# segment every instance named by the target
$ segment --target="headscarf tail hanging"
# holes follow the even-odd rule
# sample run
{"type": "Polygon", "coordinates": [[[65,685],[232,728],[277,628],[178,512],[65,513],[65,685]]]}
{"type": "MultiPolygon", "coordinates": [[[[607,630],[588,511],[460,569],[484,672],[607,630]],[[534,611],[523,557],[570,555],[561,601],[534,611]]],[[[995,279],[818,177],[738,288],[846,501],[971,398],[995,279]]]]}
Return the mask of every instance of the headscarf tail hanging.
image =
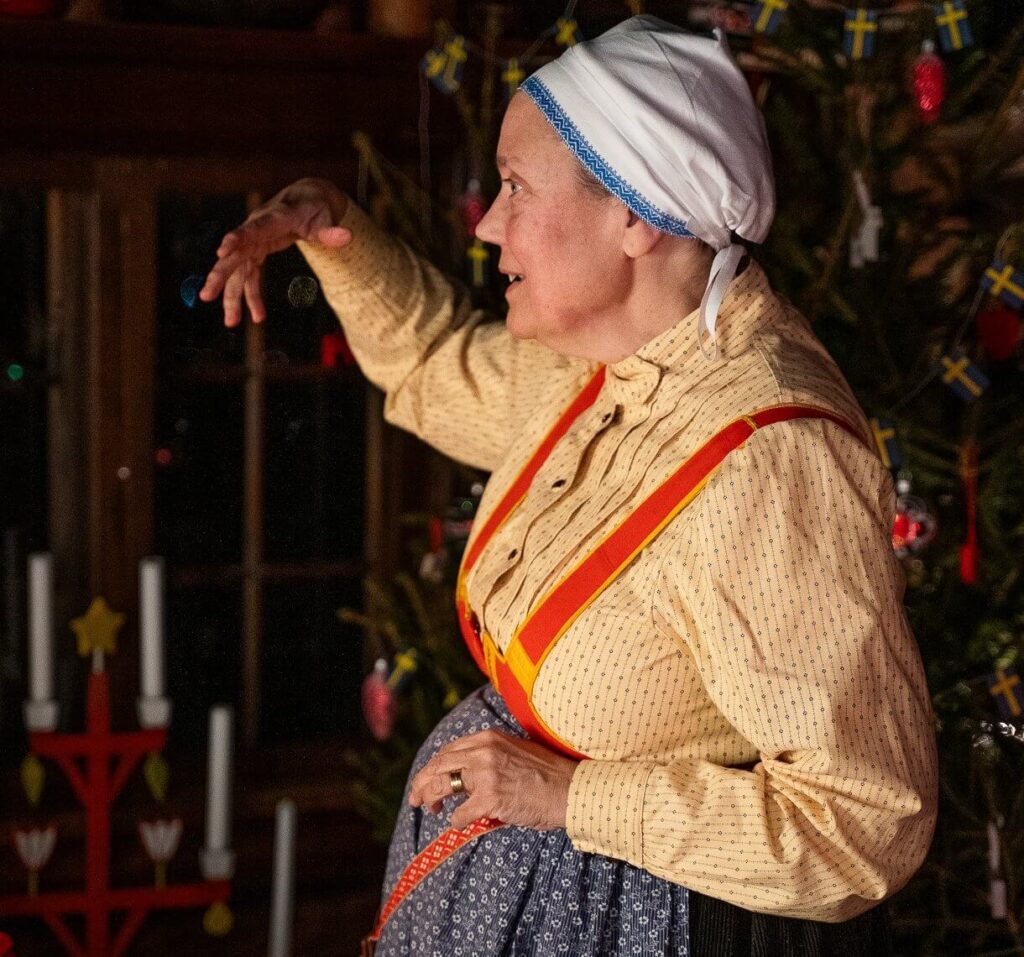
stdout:
{"type": "Polygon", "coordinates": [[[746,250],[741,244],[730,244],[717,252],[710,271],[708,284],[701,302],[699,313],[697,337],[702,352],[707,359],[712,361],[718,357],[718,349],[716,327],[718,312],[727,289],[735,275],[741,259],[746,250]],[[711,349],[710,353],[706,347],[709,343],[711,349]]]}

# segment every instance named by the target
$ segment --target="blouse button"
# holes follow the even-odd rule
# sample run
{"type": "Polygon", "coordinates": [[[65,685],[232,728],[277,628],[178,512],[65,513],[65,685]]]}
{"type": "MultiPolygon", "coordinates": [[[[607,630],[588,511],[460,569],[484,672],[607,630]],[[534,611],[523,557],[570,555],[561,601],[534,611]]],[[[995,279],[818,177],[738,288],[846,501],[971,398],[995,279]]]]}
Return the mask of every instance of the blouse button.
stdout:
{"type": "Polygon", "coordinates": [[[508,558],[510,559],[508,560],[514,559],[518,553],[518,549],[513,549],[509,554],[508,558]]]}
{"type": "Polygon", "coordinates": [[[559,479],[552,483],[552,488],[558,488],[564,485],[566,481],[565,479],[559,479]]]}

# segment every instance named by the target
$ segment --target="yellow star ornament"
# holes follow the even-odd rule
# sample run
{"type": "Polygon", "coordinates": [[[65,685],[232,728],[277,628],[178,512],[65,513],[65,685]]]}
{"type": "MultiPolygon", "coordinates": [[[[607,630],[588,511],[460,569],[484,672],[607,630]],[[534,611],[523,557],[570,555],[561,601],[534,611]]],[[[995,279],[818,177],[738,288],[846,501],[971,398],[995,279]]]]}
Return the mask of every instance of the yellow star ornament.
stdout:
{"type": "Polygon", "coordinates": [[[84,615],[71,621],[70,626],[77,636],[77,651],[80,656],[86,657],[95,649],[111,655],[116,651],[117,633],[125,622],[125,615],[111,610],[103,597],[96,597],[84,615]]]}

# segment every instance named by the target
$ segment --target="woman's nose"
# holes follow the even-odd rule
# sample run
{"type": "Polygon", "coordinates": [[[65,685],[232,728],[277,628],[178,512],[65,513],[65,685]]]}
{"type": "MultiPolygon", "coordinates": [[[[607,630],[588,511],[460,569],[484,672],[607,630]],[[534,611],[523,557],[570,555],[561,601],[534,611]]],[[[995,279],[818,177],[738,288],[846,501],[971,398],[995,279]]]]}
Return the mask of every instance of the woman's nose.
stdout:
{"type": "Polygon", "coordinates": [[[485,242],[497,245],[501,244],[503,236],[501,225],[501,216],[497,209],[500,199],[500,194],[494,200],[476,227],[475,236],[485,242]]]}

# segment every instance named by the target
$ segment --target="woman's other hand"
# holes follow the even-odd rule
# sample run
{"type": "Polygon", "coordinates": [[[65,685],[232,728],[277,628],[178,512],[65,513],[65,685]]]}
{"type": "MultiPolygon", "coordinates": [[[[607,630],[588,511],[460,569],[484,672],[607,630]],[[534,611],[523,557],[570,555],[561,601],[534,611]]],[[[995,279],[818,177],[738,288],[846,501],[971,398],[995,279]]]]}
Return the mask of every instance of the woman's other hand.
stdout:
{"type": "Polygon", "coordinates": [[[441,810],[443,798],[451,796],[450,772],[460,770],[467,798],[452,814],[450,826],[459,830],[480,817],[498,818],[503,823],[543,830],[565,827],[570,783],[578,762],[559,754],[536,742],[511,736],[494,730],[488,730],[463,737],[444,746],[424,765],[411,782],[408,800],[411,806],[423,806],[435,814],[441,810]]]}
{"type": "Polygon", "coordinates": [[[352,240],[351,230],[336,225],[348,208],[349,198],[326,179],[304,178],[288,186],[252,212],[241,225],[224,236],[217,251],[218,261],[211,270],[199,294],[200,299],[211,302],[223,291],[224,325],[235,328],[241,321],[241,300],[244,295],[254,322],[262,322],[267,315],[260,289],[262,265],[268,255],[285,249],[300,239],[315,239],[327,246],[342,247],[352,240]]]}

